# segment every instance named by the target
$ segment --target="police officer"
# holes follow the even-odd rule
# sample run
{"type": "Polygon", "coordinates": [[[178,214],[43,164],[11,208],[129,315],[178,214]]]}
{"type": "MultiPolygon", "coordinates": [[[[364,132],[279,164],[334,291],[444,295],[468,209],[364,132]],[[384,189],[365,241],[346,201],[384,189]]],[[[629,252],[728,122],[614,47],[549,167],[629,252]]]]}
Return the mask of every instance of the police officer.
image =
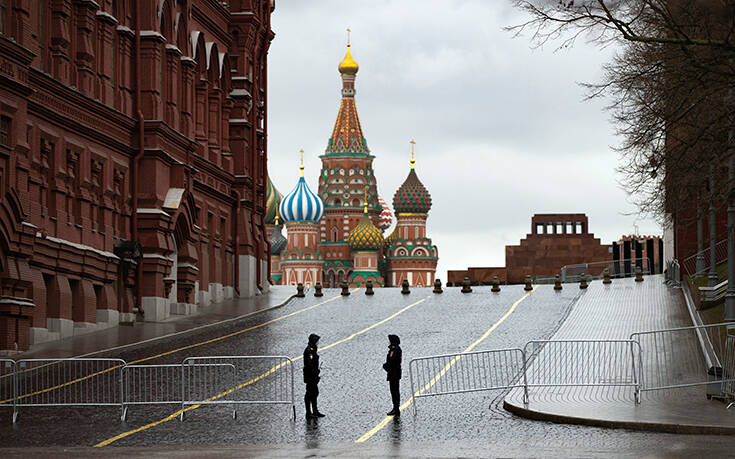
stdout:
{"type": "Polygon", "coordinates": [[[304,351],[303,358],[304,363],[303,374],[306,387],[305,398],[306,418],[324,417],[325,415],[319,412],[317,407],[318,387],[318,383],[320,379],[319,357],[317,353],[317,343],[320,338],[317,334],[311,334],[308,338],[308,344],[304,351]]]}
{"type": "Polygon", "coordinates": [[[396,335],[388,335],[389,343],[389,349],[385,363],[383,364],[383,368],[387,373],[392,400],[393,408],[387,415],[391,416],[400,416],[400,395],[399,382],[401,378],[401,369],[402,351],[400,347],[400,338],[396,335]]]}

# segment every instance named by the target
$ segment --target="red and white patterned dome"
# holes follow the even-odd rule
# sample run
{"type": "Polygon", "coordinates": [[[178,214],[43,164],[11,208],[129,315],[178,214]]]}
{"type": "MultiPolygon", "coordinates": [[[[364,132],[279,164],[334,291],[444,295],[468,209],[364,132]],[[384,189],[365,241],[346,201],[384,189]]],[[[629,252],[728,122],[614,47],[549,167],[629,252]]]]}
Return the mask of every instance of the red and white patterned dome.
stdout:
{"type": "Polygon", "coordinates": [[[390,227],[392,223],[393,218],[393,214],[387,203],[383,199],[383,198],[379,196],[378,201],[382,208],[382,209],[378,226],[383,232],[390,227]]]}

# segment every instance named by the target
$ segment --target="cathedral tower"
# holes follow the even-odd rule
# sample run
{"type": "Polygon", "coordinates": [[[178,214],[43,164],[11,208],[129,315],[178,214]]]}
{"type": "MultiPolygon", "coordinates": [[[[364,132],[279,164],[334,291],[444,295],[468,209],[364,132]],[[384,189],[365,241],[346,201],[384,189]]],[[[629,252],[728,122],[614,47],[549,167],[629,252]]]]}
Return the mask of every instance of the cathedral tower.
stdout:
{"type": "Polygon", "coordinates": [[[349,234],[347,238],[347,242],[353,254],[353,270],[349,277],[350,286],[357,287],[364,286],[368,280],[372,281],[375,286],[383,286],[383,278],[379,275],[378,264],[380,250],[383,246],[384,240],[381,230],[376,227],[368,216],[368,207],[366,202],[364,205],[363,216],[360,222],[349,234]]]}
{"type": "Polygon", "coordinates": [[[367,217],[375,224],[379,222],[381,208],[378,203],[377,186],[372,164],[374,157],[370,153],[359,119],[355,103],[355,81],[359,66],[351,56],[349,38],[346,55],[338,67],[342,80],[341,101],[336,121],[324,154],[320,157],[322,161],[318,192],[325,206],[324,217],[321,222],[320,232],[321,240],[320,251],[324,259],[324,277],[326,286],[337,286],[340,281],[348,279],[354,267],[351,250],[346,240],[350,232],[359,225],[363,217],[363,208],[367,205],[367,217]],[[362,192],[367,187],[367,193],[362,192]]]}
{"type": "Polygon", "coordinates": [[[395,194],[393,204],[397,220],[396,226],[392,234],[385,240],[388,275],[387,282],[389,286],[399,286],[405,278],[411,286],[423,287],[433,285],[438,257],[438,250],[432,243],[431,239],[426,236],[426,222],[431,205],[431,197],[428,191],[419,179],[415,171],[414,148],[415,141],[411,140],[411,168],[407,178],[395,194]]]}
{"type": "Polygon", "coordinates": [[[282,274],[281,284],[286,285],[295,285],[302,282],[305,286],[312,286],[317,282],[321,282],[323,261],[318,250],[319,232],[319,222],[324,214],[324,206],[321,200],[309,188],[304,179],[303,149],[300,170],[300,177],[295,189],[283,198],[279,208],[280,214],[284,220],[287,232],[287,243],[280,255],[280,267],[282,274]]]}

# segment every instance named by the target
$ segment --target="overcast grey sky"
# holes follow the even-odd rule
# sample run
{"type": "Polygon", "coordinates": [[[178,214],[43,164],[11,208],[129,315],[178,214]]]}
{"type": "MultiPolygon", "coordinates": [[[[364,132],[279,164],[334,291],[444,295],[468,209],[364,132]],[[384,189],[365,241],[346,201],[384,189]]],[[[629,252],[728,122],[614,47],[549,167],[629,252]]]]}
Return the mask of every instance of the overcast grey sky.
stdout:
{"type": "Polygon", "coordinates": [[[269,171],[274,184],[285,196],[298,181],[299,148],[305,149],[305,174],[310,187],[316,192],[320,161],[338,113],[341,83],[337,67],[345,53],[345,28],[352,28],[352,54],[360,67],[356,83],[356,101],[363,129],[373,156],[379,192],[392,207],[392,197],[409,172],[409,139],[416,139],[416,172],[431,194],[434,203],[429,215],[427,232],[439,249],[438,277],[445,281],[447,270],[478,266],[505,266],[504,245],[515,244],[529,232],[533,213],[587,213],[590,230],[606,244],[634,231],[636,223],[641,234],[661,234],[658,224],[629,214],[636,210],[618,184],[617,155],[610,147],[618,144],[603,101],[585,101],[580,82],[599,82],[603,65],[616,50],[601,50],[581,41],[571,49],[557,50],[554,44],[534,50],[527,37],[515,38],[502,27],[522,22],[524,16],[510,6],[509,0],[277,0],[272,22],[276,34],[269,55],[269,171]]]}

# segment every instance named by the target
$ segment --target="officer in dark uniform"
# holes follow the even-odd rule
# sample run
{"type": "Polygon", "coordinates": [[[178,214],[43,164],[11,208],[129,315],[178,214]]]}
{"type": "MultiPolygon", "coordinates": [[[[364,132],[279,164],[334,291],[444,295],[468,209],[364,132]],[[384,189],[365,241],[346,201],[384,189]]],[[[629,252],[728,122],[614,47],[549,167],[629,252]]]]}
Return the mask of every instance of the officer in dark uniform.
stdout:
{"type": "Polygon", "coordinates": [[[325,415],[319,412],[317,407],[318,385],[320,378],[319,357],[317,353],[317,343],[320,338],[317,334],[311,334],[308,338],[308,345],[305,349],[303,354],[304,366],[303,370],[304,382],[306,386],[305,400],[306,418],[324,417],[325,415]]]}
{"type": "Polygon", "coordinates": [[[387,373],[392,400],[393,408],[387,415],[400,416],[400,393],[399,384],[401,377],[401,369],[402,351],[400,347],[400,338],[396,335],[388,335],[389,343],[389,349],[385,363],[383,364],[383,368],[387,373]]]}

